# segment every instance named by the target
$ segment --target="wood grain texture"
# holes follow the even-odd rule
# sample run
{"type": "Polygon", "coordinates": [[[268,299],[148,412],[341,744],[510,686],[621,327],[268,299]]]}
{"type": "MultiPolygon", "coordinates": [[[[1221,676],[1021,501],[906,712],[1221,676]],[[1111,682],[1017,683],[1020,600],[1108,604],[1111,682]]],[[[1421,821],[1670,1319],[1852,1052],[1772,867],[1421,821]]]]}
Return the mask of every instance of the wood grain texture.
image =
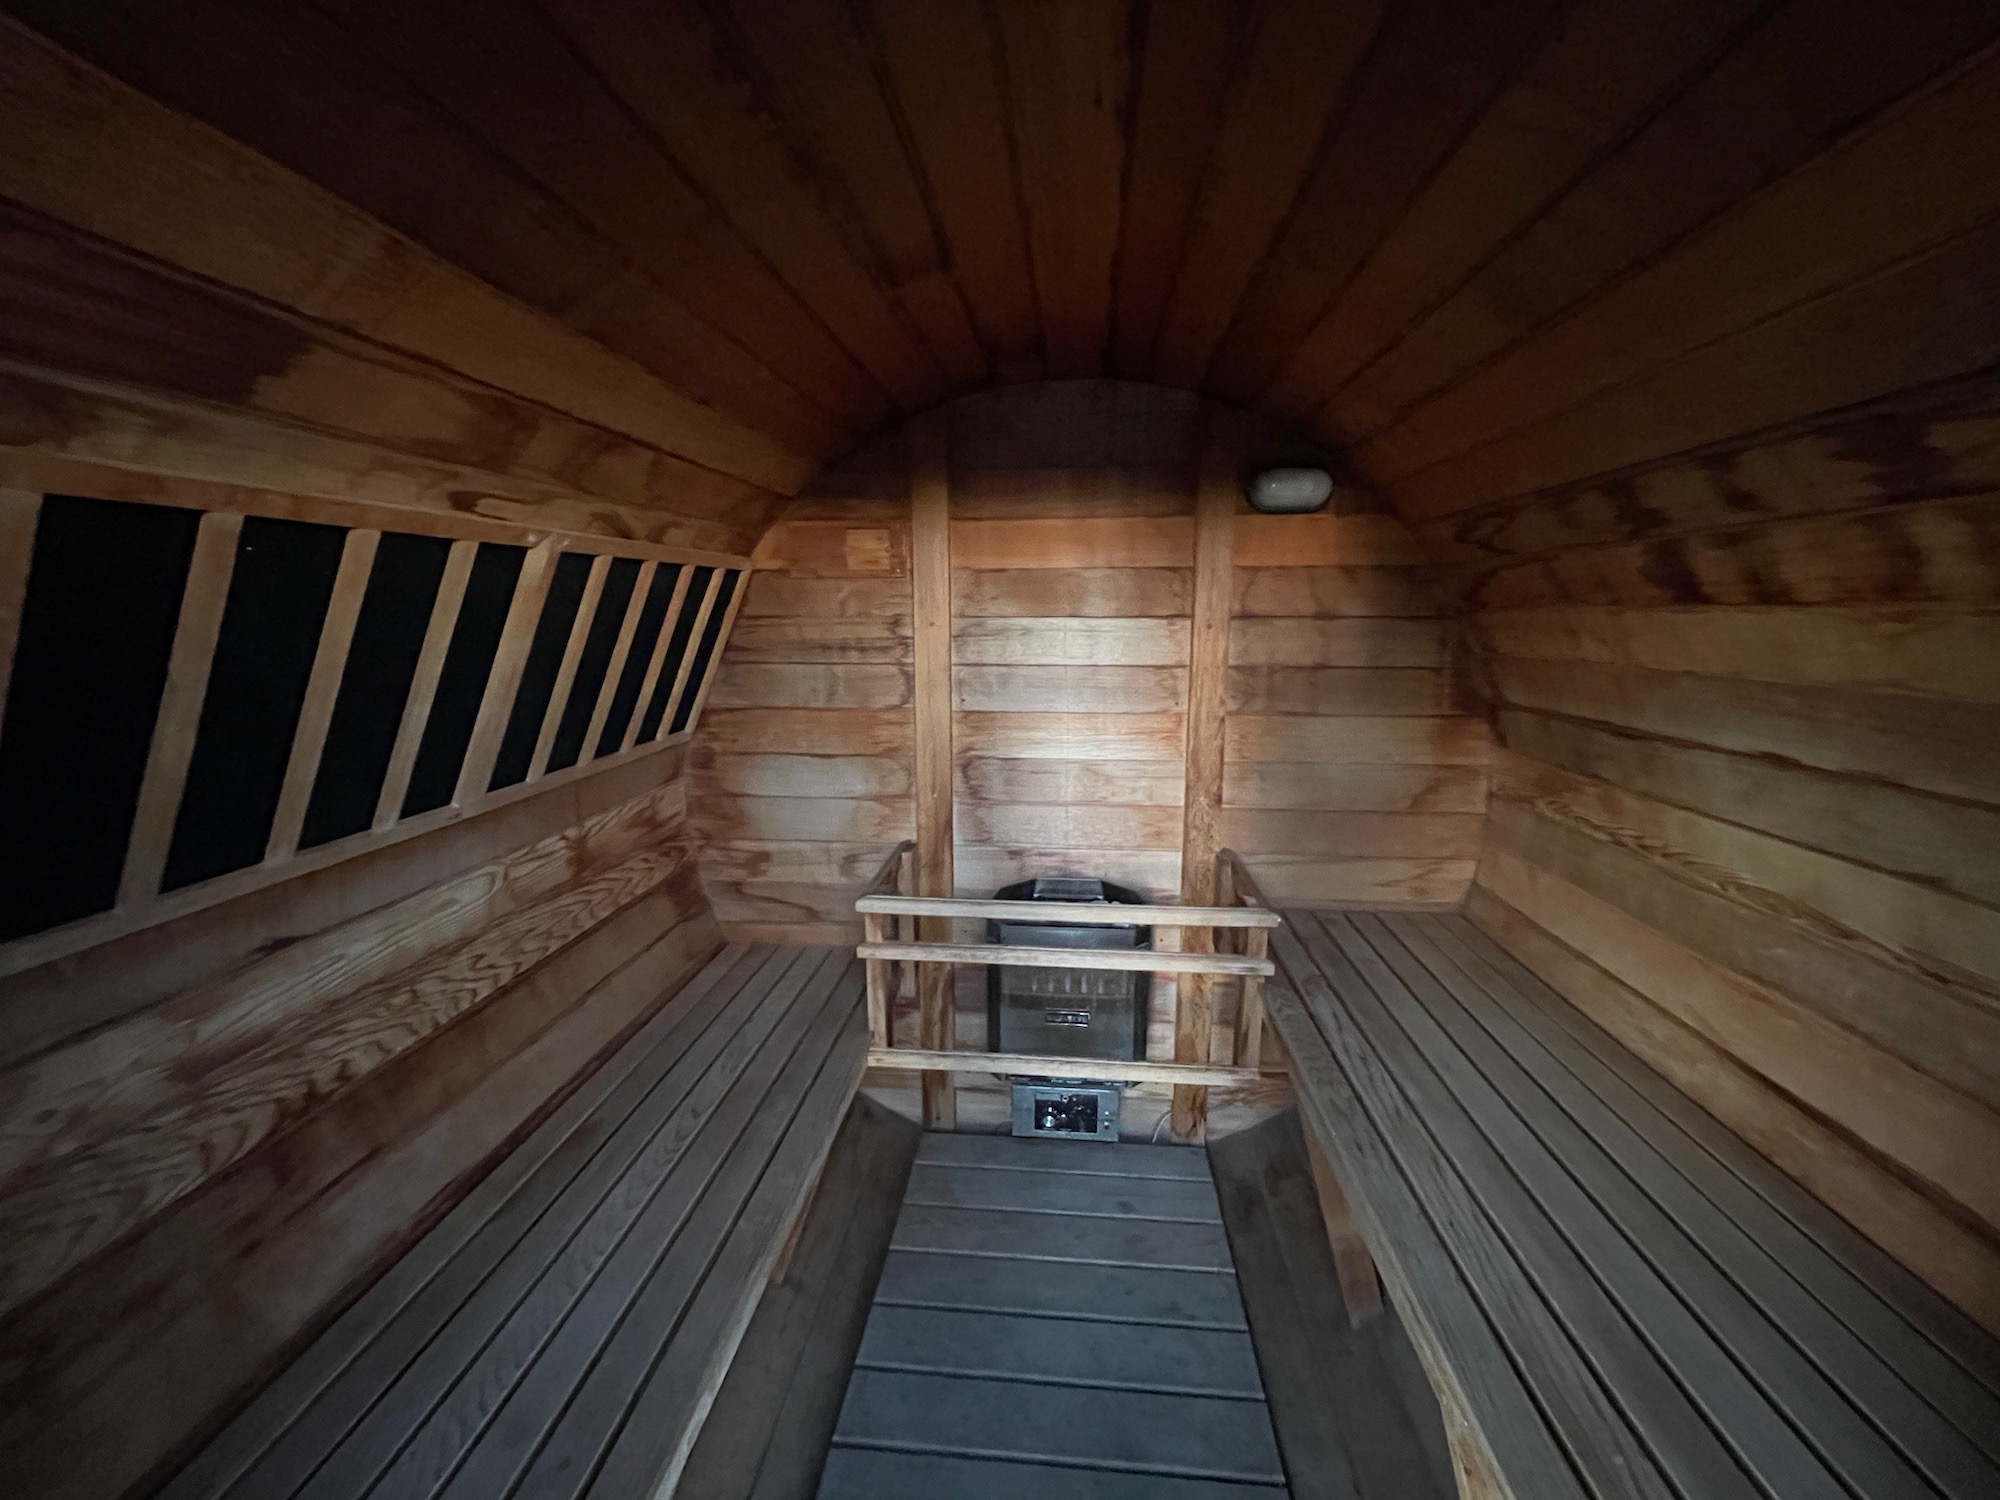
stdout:
{"type": "MultiPolygon", "coordinates": [[[[937,896],[955,895],[953,770],[955,761],[953,692],[954,634],[951,599],[952,557],[948,430],[941,416],[932,415],[907,428],[911,498],[913,618],[915,654],[913,757],[914,772],[915,894],[937,896]]],[[[931,966],[916,973],[920,1014],[919,1041],[927,1048],[949,1050],[953,1044],[948,970],[931,966]]],[[[955,1122],[954,1083],[947,1074],[928,1073],[921,1084],[925,1127],[950,1129],[955,1122]]],[[[935,939],[947,936],[948,924],[931,919],[919,923],[919,937],[935,939]]]]}

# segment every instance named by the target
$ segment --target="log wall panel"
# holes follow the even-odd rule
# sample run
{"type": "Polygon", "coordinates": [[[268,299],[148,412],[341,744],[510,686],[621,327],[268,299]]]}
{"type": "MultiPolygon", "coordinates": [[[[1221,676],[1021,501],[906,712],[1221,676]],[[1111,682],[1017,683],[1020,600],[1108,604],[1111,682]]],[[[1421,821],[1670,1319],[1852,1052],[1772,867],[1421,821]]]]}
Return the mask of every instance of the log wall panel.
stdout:
{"type": "Polygon", "coordinates": [[[1513,952],[1969,1314],[2000,1331],[1992,1280],[2000,1259],[2000,1184],[1988,1143],[2000,1128],[2000,786],[1991,773],[2000,733],[2000,683],[1991,670],[1996,567],[1981,534],[1990,510],[1991,392],[1982,378],[1732,442],[1620,476],[1596,476],[1424,526],[1457,559],[1446,581],[1466,602],[1464,680],[1490,701],[1501,752],[1471,912],[1513,952]]]}
{"type": "MultiPolygon", "coordinates": [[[[71,1038],[43,1026],[41,1048],[0,1073],[0,1210],[8,1218],[0,1327],[6,1367],[8,1489],[39,1493],[34,1454],[66,1453],[65,1493],[117,1494],[184,1450],[475,1177],[479,1169],[720,944],[687,844],[677,755],[579,781],[411,844],[303,877],[98,948],[59,966],[127,997],[124,1015],[71,1038]]],[[[70,986],[32,970],[7,981],[6,1006],[17,1014],[66,996],[70,986]]]]}

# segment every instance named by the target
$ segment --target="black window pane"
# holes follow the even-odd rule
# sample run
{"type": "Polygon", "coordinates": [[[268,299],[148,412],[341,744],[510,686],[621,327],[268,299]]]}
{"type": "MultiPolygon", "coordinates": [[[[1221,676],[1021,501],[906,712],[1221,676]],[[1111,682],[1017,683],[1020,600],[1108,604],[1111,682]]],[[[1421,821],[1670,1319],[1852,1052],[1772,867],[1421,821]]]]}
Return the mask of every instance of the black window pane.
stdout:
{"type": "Polygon", "coordinates": [[[678,733],[687,728],[704,681],[718,646],[728,607],[740,575],[736,570],[725,573],[717,590],[714,605],[702,632],[689,675],[688,684],[675,711],[670,733],[678,733]]]}
{"type": "Polygon", "coordinates": [[[250,516],[244,520],[162,886],[170,891],[260,862],[264,854],[347,533],[342,527],[250,516]]]}
{"type": "Polygon", "coordinates": [[[636,559],[621,558],[611,561],[555,737],[548,766],[549,772],[565,769],[577,763],[620,630],[629,605],[640,565],[636,559]]]}
{"type": "Polygon", "coordinates": [[[445,658],[401,813],[406,818],[447,805],[452,801],[526,553],[523,547],[483,542],[475,554],[458,620],[445,658]]]}
{"type": "Polygon", "coordinates": [[[114,904],[164,685],[180,604],[200,518],[198,511],[48,495],[40,509],[0,742],[0,938],[10,940],[105,910],[114,904]]]}
{"type": "Polygon", "coordinates": [[[571,552],[558,558],[489,783],[490,791],[524,782],[531,768],[532,757],[594,558],[588,554],[571,552]]]}
{"type": "Polygon", "coordinates": [[[617,684],[601,736],[595,749],[593,758],[612,753],[620,747],[631,724],[646,671],[655,652],[680,569],[679,564],[662,564],[656,569],[640,613],[629,653],[617,684]]]}
{"type": "Polygon", "coordinates": [[[451,543],[441,538],[391,533],[381,538],[364,595],[302,830],[301,848],[310,848],[358,833],[371,827],[435,601],[449,557],[451,543]]]}
{"type": "Polygon", "coordinates": [[[691,571],[688,589],[668,643],[661,672],[641,723],[636,743],[650,743],[658,737],[681,663],[685,658],[696,620],[715,570],[707,566],[696,566],[691,571]]]}

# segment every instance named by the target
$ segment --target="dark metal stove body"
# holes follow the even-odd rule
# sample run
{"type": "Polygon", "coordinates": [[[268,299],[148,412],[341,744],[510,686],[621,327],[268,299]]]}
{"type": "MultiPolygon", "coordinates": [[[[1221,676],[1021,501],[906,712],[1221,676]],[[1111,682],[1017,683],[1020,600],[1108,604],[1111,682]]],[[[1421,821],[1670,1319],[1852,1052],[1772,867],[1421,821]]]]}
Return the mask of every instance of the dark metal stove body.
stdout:
{"type": "MultiPolygon", "coordinates": [[[[988,1045],[992,1051],[1110,1060],[1136,1060],[1145,1056],[1149,979],[1145,972],[994,966],[988,970],[988,1045]]],[[[1117,1140],[1120,1087],[1054,1078],[1016,1080],[1013,1092],[1014,1134],[1117,1140]]],[[[1151,928],[1134,924],[1104,926],[1003,919],[989,924],[990,941],[1006,945],[1134,950],[1151,948],[1151,928]]],[[[998,900],[1144,904],[1137,892],[1097,879],[1043,877],[1010,885],[995,893],[998,900]]]]}

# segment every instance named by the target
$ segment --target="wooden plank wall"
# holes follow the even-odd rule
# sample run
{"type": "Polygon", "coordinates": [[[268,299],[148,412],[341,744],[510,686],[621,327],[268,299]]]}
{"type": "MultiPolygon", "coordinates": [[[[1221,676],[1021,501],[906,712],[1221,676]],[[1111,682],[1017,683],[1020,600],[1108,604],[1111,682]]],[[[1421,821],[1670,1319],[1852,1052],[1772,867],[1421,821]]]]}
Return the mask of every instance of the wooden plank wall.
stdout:
{"type": "Polygon", "coordinates": [[[1444,587],[1465,611],[1466,680],[1489,701],[1502,750],[1471,913],[1517,955],[1872,1237],[1989,1327],[2000,1329],[2000,641],[1999,276],[1988,239],[2000,62],[1989,50],[1603,290],[1515,336],[1503,357],[1438,366],[1425,379],[1450,381],[1359,450],[1440,564],[1444,587]]]}
{"type": "MultiPolygon", "coordinates": [[[[1096,874],[1167,901],[1180,897],[1196,469],[1203,425],[1202,403],[1185,393],[1106,380],[1019,386],[956,401],[949,409],[956,876],[960,894],[982,896],[1031,874],[1096,874]]],[[[1224,708],[1223,840],[1246,853],[1273,896],[1295,903],[1454,904],[1470,883],[1485,803],[1486,727],[1451,707],[1444,627],[1415,575],[1422,556],[1407,527],[1347,487],[1329,512],[1299,519],[1236,515],[1224,708]]],[[[693,822],[703,835],[703,874],[726,930],[744,937],[855,941],[851,899],[895,841],[913,836],[908,485],[900,433],[892,432],[825,473],[769,534],[693,754],[693,822]]],[[[1319,456],[1272,424],[1248,423],[1245,464],[1319,456]]],[[[1170,1055],[1171,988],[1155,999],[1155,1046],[1170,1055]]],[[[962,980],[961,1026],[974,1024],[977,974],[962,980]]]]}
{"type": "Polygon", "coordinates": [[[455,1199],[483,1168],[721,945],[686,842],[681,749],[582,779],[0,981],[0,1034],[20,1038],[0,1074],[0,1493],[119,1495],[177,1459],[455,1199]],[[35,1468],[61,1454],[62,1475],[35,1468]]]}

